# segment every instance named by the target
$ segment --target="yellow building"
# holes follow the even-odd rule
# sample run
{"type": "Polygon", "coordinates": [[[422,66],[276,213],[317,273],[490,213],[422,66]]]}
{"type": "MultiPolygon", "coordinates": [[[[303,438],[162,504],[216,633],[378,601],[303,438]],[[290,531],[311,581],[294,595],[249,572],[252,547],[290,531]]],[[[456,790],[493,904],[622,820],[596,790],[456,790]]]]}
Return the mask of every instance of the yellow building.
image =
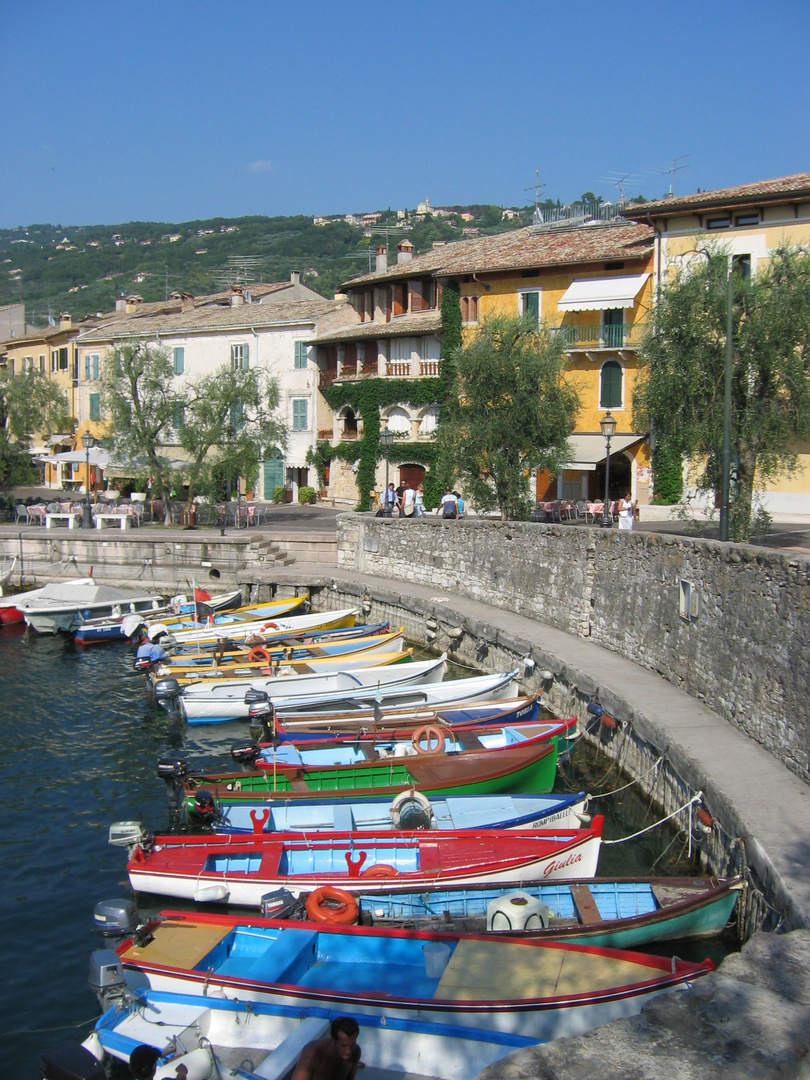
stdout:
{"type": "MultiPolygon", "coordinates": [[[[783,245],[810,245],[810,172],[723,189],[663,199],[625,209],[624,216],[654,229],[654,280],[656,284],[665,283],[683,262],[700,257],[695,253],[712,241],[720,242],[732,257],[739,272],[753,275],[766,266],[774,250],[783,245]]],[[[810,442],[796,446],[801,468],[794,474],[762,488],[761,495],[763,505],[772,515],[789,516],[810,514],[810,442]]]]}
{"type": "MultiPolygon", "coordinates": [[[[482,319],[498,312],[530,315],[563,336],[569,359],[568,376],[580,393],[582,405],[571,442],[573,454],[568,468],[555,478],[542,473],[536,477],[537,498],[577,500],[599,499],[604,495],[606,444],[600,430],[600,419],[609,410],[618,423],[611,445],[610,486],[612,499],[629,490],[642,503],[649,498],[649,457],[645,433],[632,429],[632,392],[637,370],[636,347],[652,301],[653,231],[647,224],[597,220],[573,224],[541,225],[439,246],[416,256],[408,240],[399,243],[397,262],[389,267],[385,248],[379,249],[376,271],[351,280],[344,286],[353,312],[352,322],[315,339],[323,384],[349,383],[366,377],[416,379],[439,374],[441,361],[441,325],[439,310],[443,288],[451,281],[459,289],[465,337],[473,334],[482,319]]],[[[419,445],[431,440],[439,410],[435,402],[414,407],[401,401],[382,408],[381,421],[411,444],[412,460],[401,462],[391,479],[418,483],[425,471],[419,445]]],[[[333,441],[362,438],[364,421],[346,405],[325,413],[320,427],[333,441]]],[[[336,499],[357,499],[350,468],[338,462],[330,478],[330,492],[336,499]]]]}

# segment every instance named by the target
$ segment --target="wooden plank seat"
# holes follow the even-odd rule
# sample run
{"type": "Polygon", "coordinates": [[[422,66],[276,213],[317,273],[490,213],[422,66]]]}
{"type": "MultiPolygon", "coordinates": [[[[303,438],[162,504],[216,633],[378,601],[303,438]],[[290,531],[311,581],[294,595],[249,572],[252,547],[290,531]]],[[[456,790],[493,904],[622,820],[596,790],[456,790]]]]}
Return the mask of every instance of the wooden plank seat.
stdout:
{"type": "Polygon", "coordinates": [[[603,921],[591,891],[587,885],[571,885],[570,891],[573,898],[583,925],[591,925],[599,923],[603,921]]]}

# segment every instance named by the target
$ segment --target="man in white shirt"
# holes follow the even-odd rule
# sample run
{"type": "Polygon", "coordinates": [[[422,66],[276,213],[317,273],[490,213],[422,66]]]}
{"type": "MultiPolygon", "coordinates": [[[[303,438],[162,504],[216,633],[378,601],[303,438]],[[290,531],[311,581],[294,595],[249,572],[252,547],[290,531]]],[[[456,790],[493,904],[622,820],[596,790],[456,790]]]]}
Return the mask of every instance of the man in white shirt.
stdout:
{"type": "Polygon", "coordinates": [[[458,502],[450,487],[447,487],[445,493],[442,497],[440,504],[441,510],[441,516],[444,518],[457,519],[459,515],[458,512],[458,502]]]}

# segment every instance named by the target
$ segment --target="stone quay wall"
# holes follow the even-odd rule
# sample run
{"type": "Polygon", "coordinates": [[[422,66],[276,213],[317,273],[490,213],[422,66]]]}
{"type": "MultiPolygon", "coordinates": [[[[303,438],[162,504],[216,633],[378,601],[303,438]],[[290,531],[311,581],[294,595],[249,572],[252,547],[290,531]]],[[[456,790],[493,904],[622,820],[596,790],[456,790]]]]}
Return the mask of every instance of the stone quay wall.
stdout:
{"type": "Polygon", "coordinates": [[[382,519],[349,513],[338,518],[338,566],[399,582],[416,582],[514,612],[591,640],[658,674],[691,695],[751,737],[803,779],[810,780],[810,722],[807,698],[810,685],[810,558],[742,545],[651,533],[627,533],[517,522],[382,519]]]}

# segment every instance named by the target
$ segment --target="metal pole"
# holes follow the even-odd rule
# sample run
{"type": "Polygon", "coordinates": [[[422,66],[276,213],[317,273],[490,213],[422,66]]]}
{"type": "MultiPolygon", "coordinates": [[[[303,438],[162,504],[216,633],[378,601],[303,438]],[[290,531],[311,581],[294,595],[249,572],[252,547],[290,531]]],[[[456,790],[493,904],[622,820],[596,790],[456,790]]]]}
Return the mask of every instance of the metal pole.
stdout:
{"type": "Polygon", "coordinates": [[[730,256],[728,268],[727,291],[727,311],[725,357],[722,463],[720,521],[720,541],[729,541],[729,516],[731,453],[731,399],[733,344],[733,260],[730,256]]]}
{"type": "Polygon", "coordinates": [[[385,481],[384,504],[384,516],[388,517],[392,515],[392,507],[390,506],[388,493],[389,489],[389,443],[387,438],[385,442],[386,450],[386,472],[385,481]]]}
{"type": "Polygon", "coordinates": [[[89,450],[89,444],[86,448],[86,491],[84,511],[83,527],[87,528],[91,527],[90,481],[89,450]]]}
{"type": "Polygon", "coordinates": [[[608,528],[612,527],[612,515],[610,511],[609,488],[609,472],[610,450],[610,436],[606,437],[606,468],[605,491],[602,526],[604,528],[608,528]]]}

